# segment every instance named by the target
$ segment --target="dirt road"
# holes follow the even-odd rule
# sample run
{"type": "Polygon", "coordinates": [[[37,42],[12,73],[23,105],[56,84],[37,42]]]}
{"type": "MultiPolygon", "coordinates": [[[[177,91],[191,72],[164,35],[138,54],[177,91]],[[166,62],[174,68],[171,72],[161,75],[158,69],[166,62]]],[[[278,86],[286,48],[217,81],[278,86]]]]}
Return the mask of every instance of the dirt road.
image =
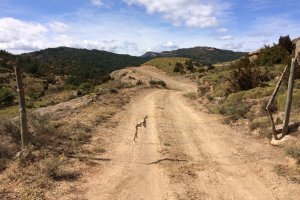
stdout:
{"type": "Polygon", "coordinates": [[[300,186],[277,175],[274,171],[274,165],[286,162],[285,156],[276,149],[218,122],[218,117],[195,111],[182,95],[187,91],[196,91],[195,85],[172,78],[160,72],[151,70],[151,68],[144,67],[138,70],[165,81],[169,87],[176,90],[149,90],[135,99],[123,112],[118,115],[119,125],[112,130],[116,135],[111,142],[113,150],[104,155],[111,160],[104,162],[100,171],[93,171],[82,186],[86,191],[85,199],[130,199],[134,200],[141,199],[157,200],[162,199],[285,199],[300,199],[300,186]],[[141,127],[134,128],[140,123],[141,127]]]}

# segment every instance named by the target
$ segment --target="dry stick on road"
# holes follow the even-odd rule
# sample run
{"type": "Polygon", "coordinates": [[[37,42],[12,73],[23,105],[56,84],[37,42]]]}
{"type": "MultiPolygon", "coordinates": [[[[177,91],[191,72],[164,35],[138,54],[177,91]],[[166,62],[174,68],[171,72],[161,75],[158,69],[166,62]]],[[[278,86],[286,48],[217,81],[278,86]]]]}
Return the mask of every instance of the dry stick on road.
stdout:
{"type": "Polygon", "coordinates": [[[142,121],[135,126],[135,132],[134,139],[132,139],[136,142],[137,137],[138,139],[138,128],[143,126],[144,127],[146,128],[147,126],[147,122],[146,121],[148,117],[147,114],[142,121]]]}
{"type": "Polygon", "coordinates": [[[266,107],[267,112],[268,112],[271,125],[274,138],[277,140],[281,139],[282,138],[278,138],[276,130],[274,121],[271,110],[270,111],[270,106],[272,105],[277,93],[278,93],[280,87],[282,83],[283,78],[287,70],[288,66],[289,65],[286,65],[282,74],[281,75],[280,79],[279,80],[271,97],[266,107]]]}

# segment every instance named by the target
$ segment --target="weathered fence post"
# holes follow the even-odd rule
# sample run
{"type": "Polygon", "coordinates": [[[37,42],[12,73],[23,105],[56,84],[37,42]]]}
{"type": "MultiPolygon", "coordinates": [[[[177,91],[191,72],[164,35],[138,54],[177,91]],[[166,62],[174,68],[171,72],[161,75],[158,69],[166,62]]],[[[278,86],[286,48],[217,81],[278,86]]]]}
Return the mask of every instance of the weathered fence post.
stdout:
{"type": "Polygon", "coordinates": [[[29,141],[29,135],[27,123],[26,109],[25,100],[25,94],[23,85],[22,80],[22,78],[20,70],[18,66],[14,66],[15,70],[17,86],[17,90],[19,98],[20,116],[21,137],[21,139],[22,150],[24,150],[29,141]]]}
{"type": "Polygon", "coordinates": [[[283,78],[288,68],[288,65],[286,65],[283,72],[280,77],[278,82],[272,95],[266,107],[267,113],[268,111],[270,121],[273,134],[274,138],[274,139],[278,140],[279,139],[277,135],[274,121],[271,110],[270,109],[271,105],[272,105],[275,98],[277,94],[282,83],[283,78]]]}
{"type": "Polygon", "coordinates": [[[294,58],[292,58],[292,60],[291,64],[289,80],[288,85],[288,89],[286,101],[285,110],[284,123],[283,127],[282,136],[284,136],[288,133],[289,129],[289,124],[290,114],[292,103],[293,88],[294,84],[294,75],[296,59],[294,58]]]}

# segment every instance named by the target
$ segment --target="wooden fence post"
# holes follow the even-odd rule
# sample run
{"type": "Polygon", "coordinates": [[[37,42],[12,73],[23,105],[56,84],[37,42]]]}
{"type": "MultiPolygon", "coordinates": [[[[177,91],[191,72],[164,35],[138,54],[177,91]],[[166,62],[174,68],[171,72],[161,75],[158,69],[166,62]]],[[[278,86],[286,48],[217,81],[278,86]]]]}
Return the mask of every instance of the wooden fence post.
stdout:
{"type": "Polygon", "coordinates": [[[22,80],[20,69],[18,66],[14,66],[15,70],[17,86],[17,90],[19,98],[20,117],[21,138],[22,151],[23,150],[24,150],[26,145],[28,145],[29,139],[29,135],[27,123],[26,109],[25,100],[25,94],[23,85],[22,80]]]}
{"type": "Polygon", "coordinates": [[[270,109],[271,105],[272,105],[277,94],[282,83],[283,78],[288,68],[288,65],[286,65],[282,74],[281,75],[279,80],[271,97],[266,107],[267,113],[268,111],[270,121],[273,134],[274,138],[274,139],[278,140],[280,139],[277,134],[276,131],[275,125],[271,110],[270,109]]]}
{"type": "Polygon", "coordinates": [[[292,58],[291,66],[290,71],[289,81],[288,84],[288,89],[286,101],[285,110],[285,114],[284,118],[282,136],[284,136],[288,133],[289,129],[289,124],[290,114],[292,103],[293,88],[294,84],[294,75],[296,59],[294,58],[292,58]]]}

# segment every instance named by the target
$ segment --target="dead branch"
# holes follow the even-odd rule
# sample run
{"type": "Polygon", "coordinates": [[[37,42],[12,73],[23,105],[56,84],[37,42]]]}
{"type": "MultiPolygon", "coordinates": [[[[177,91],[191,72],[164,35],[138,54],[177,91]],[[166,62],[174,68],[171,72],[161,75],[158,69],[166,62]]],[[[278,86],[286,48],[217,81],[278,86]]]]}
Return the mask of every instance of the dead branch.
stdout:
{"type": "Polygon", "coordinates": [[[147,114],[142,121],[135,126],[135,130],[134,139],[133,139],[136,143],[136,139],[138,138],[138,129],[143,126],[145,129],[147,126],[147,122],[146,121],[148,117],[147,114]]]}
{"type": "Polygon", "coordinates": [[[158,164],[164,161],[177,162],[188,162],[188,160],[180,159],[165,158],[161,159],[160,159],[156,161],[148,163],[147,165],[158,164]]]}

